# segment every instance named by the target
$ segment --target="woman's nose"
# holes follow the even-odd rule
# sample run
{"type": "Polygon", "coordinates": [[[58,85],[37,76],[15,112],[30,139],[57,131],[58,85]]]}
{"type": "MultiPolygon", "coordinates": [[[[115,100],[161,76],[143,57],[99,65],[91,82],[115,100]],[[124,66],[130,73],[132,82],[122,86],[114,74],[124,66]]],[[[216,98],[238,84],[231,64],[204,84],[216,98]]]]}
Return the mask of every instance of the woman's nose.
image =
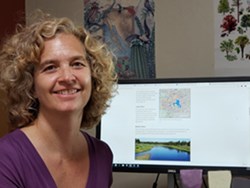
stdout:
{"type": "Polygon", "coordinates": [[[76,78],[73,72],[70,68],[71,67],[65,67],[61,69],[59,79],[60,82],[72,83],[75,82],[76,78]]]}

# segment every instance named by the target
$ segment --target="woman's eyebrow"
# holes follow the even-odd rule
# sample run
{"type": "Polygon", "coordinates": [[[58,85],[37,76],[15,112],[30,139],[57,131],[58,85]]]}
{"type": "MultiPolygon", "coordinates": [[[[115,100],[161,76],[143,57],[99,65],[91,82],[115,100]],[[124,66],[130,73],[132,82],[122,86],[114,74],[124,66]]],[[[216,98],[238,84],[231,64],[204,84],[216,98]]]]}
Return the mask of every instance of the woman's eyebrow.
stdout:
{"type": "Polygon", "coordinates": [[[79,55],[80,56],[76,55],[78,56],[74,56],[69,59],[71,61],[78,60],[87,61],[87,58],[85,56],[79,55]]]}
{"type": "Polygon", "coordinates": [[[37,67],[38,69],[42,69],[48,65],[50,64],[54,64],[58,62],[55,60],[49,59],[47,60],[46,60],[42,62],[39,63],[37,67]]]}

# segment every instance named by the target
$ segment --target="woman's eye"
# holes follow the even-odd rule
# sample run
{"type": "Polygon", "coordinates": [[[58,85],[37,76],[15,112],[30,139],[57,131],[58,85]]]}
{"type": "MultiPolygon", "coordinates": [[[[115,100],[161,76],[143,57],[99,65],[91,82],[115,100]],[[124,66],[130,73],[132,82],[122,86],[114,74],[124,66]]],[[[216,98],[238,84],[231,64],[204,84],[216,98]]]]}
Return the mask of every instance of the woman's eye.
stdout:
{"type": "Polygon", "coordinates": [[[74,62],[72,66],[76,68],[81,68],[85,66],[85,64],[81,62],[74,62]]]}
{"type": "Polygon", "coordinates": [[[49,65],[45,67],[43,71],[46,72],[50,72],[56,69],[56,66],[52,65],[49,65]]]}

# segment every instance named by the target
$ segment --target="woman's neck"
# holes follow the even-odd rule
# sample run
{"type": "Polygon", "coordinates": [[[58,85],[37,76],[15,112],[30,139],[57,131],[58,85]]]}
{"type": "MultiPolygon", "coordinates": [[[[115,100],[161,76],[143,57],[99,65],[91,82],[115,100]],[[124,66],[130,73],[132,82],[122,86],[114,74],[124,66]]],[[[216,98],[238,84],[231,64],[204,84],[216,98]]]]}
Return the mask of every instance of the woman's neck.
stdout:
{"type": "Polygon", "coordinates": [[[80,152],[80,148],[81,144],[84,144],[84,137],[80,131],[81,117],[80,115],[76,116],[77,115],[63,114],[49,115],[45,113],[39,113],[38,117],[33,124],[29,127],[28,134],[38,147],[42,147],[41,149],[48,150],[45,152],[51,152],[57,155],[61,155],[61,158],[71,158],[78,155],[75,155],[80,152]]]}

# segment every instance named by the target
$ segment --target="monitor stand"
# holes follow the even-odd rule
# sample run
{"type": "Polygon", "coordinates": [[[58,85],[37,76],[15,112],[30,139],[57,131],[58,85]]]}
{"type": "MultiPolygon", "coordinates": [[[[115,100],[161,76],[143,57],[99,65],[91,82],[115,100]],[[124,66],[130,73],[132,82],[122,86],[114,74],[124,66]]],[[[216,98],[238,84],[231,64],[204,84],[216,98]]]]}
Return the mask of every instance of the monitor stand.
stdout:
{"type": "Polygon", "coordinates": [[[173,173],[168,173],[167,176],[167,188],[175,188],[175,178],[173,173]]]}

